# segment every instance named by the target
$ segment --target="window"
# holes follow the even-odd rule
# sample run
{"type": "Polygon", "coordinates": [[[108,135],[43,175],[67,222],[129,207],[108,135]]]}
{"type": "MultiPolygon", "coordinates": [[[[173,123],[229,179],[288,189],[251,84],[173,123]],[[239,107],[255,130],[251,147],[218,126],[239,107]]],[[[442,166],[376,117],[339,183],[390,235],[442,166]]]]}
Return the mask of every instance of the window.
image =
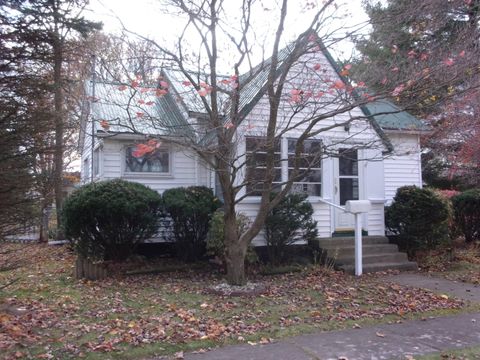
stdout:
{"type": "Polygon", "coordinates": [[[84,159],[83,163],[84,177],[84,181],[89,181],[90,177],[90,166],[89,159],[88,157],[84,159]]]}
{"type": "MultiPolygon", "coordinates": [[[[267,150],[270,147],[265,138],[248,137],[250,138],[246,138],[246,181],[248,182],[246,188],[248,195],[255,196],[261,195],[263,188],[264,180],[266,176],[266,170],[267,150]]],[[[281,176],[281,148],[280,141],[278,140],[273,144],[274,148],[274,172],[273,185],[278,184],[282,181],[281,176]]]]}
{"type": "Polygon", "coordinates": [[[98,148],[94,150],[93,155],[93,174],[94,176],[98,176],[99,175],[100,167],[100,148],[98,148]]]}
{"type": "Polygon", "coordinates": [[[169,151],[164,148],[160,148],[153,152],[140,157],[135,157],[133,154],[136,148],[135,146],[130,146],[126,148],[126,158],[125,172],[130,173],[159,173],[168,174],[170,171],[170,158],[169,151]]]}
{"type": "Polygon", "coordinates": [[[358,155],[356,150],[350,149],[339,149],[339,174],[340,196],[340,205],[345,205],[347,200],[359,200],[359,190],[358,167],[358,155]]]}
{"type": "MultiPolygon", "coordinates": [[[[297,157],[298,167],[297,175],[292,187],[292,192],[301,192],[306,193],[310,196],[321,196],[321,188],[322,172],[321,168],[322,152],[322,144],[320,140],[304,140],[300,155],[297,157]]],[[[295,164],[295,150],[297,143],[297,139],[288,139],[288,169],[289,179],[292,174],[295,164]]]]}

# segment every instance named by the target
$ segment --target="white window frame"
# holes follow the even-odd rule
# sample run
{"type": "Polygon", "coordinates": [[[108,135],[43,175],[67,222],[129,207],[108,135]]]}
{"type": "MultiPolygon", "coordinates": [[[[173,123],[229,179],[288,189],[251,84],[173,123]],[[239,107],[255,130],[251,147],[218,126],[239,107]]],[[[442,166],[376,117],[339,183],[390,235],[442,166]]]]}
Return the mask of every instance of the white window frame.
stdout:
{"type": "MultiPolygon", "coordinates": [[[[281,183],[287,182],[289,175],[289,169],[288,156],[290,154],[288,151],[288,140],[298,140],[298,138],[289,137],[285,137],[280,139],[280,166],[274,168],[280,169],[281,173],[281,183]]],[[[320,168],[313,168],[310,170],[317,170],[321,171],[321,180],[318,182],[294,182],[294,184],[320,184],[320,194],[316,195],[308,195],[308,198],[312,200],[317,199],[322,197],[324,189],[324,183],[323,179],[324,173],[324,168],[323,159],[319,159],[320,168]]],[[[245,136],[245,180],[246,182],[248,163],[248,156],[251,152],[247,151],[247,142],[249,138],[266,138],[261,136],[245,136]]],[[[248,195],[248,197],[252,202],[261,197],[255,193],[254,195],[248,195]]],[[[322,139],[308,139],[304,141],[314,140],[322,142],[322,139]]],[[[262,153],[260,150],[255,153],[262,153]]],[[[247,191],[247,187],[245,187],[245,191],[247,191]]]]}
{"type": "MultiPolygon", "coordinates": [[[[268,151],[256,151],[252,152],[247,150],[247,143],[248,139],[266,139],[262,136],[246,136],[245,139],[245,181],[247,178],[247,174],[249,166],[248,165],[248,156],[252,154],[266,154],[268,151]]],[[[280,139],[279,143],[280,147],[279,151],[275,153],[280,155],[280,165],[273,168],[280,171],[280,181],[278,182],[275,181],[271,184],[281,184],[283,181],[283,151],[282,153],[283,145],[283,139],[280,139]]],[[[249,195],[249,197],[259,197],[258,193],[257,194],[249,195]]],[[[265,167],[257,166],[256,169],[265,169],[265,167]]],[[[247,188],[249,186],[245,186],[245,191],[248,191],[247,188]]]]}
{"type": "Polygon", "coordinates": [[[93,177],[96,179],[100,178],[103,172],[103,148],[100,144],[94,148],[92,161],[92,165],[93,177]],[[95,160],[97,163],[97,170],[95,173],[95,160]]]}
{"type": "Polygon", "coordinates": [[[134,147],[137,145],[129,143],[123,147],[122,155],[122,176],[127,178],[130,177],[162,177],[166,178],[173,177],[173,168],[174,166],[173,161],[172,150],[171,146],[167,145],[163,145],[157,150],[169,153],[168,154],[168,172],[135,172],[127,171],[126,161],[127,159],[127,152],[128,148],[134,147]]]}
{"type": "MultiPolygon", "coordinates": [[[[319,167],[311,168],[307,170],[312,171],[320,171],[320,181],[312,182],[301,181],[297,181],[293,182],[293,185],[307,185],[309,184],[320,185],[320,193],[313,195],[307,195],[311,198],[317,198],[322,197],[323,187],[323,171],[322,160],[321,155],[318,160],[319,164],[319,167]]],[[[292,152],[289,151],[288,141],[298,141],[298,138],[287,138],[287,141],[285,142],[286,150],[287,175],[287,180],[289,176],[289,171],[294,168],[290,166],[289,161],[289,155],[296,155],[292,152]]],[[[303,143],[314,141],[319,142],[322,146],[322,140],[318,139],[306,139],[303,143]]],[[[298,171],[304,171],[308,169],[305,168],[299,167],[298,171]]],[[[308,154],[309,153],[301,153],[300,156],[308,154]]]]}

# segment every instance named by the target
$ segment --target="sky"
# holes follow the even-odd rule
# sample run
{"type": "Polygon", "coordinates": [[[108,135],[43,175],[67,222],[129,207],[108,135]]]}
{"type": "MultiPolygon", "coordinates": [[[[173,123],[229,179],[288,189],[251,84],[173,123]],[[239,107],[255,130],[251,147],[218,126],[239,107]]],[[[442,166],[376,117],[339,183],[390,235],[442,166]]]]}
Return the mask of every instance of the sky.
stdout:
{"type": "MultiPolygon", "coordinates": [[[[168,8],[163,0],[91,0],[86,16],[90,18],[104,23],[104,32],[120,32],[122,28],[121,22],[130,30],[147,37],[152,38],[161,43],[169,45],[182,31],[183,19],[166,13],[168,8]]],[[[302,31],[307,23],[313,15],[313,11],[305,10],[305,5],[311,3],[322,3],[322,0],[290,0],[288,20],[285,27],[285,36],[290,39],[302,31]]],[[[361,5],[361,0],[344,0],[344,2],[338,1],[339,7],[337,14],[344,14],[346,18],[334,20],[329,26],[330,29],[356,27],[360,24],[365,24],[368,18],[361,5]]],[[[273,18],[278,12],[274,11],[278,8],[278,0],[256,0],[265,11],[257,11],[253,14],[252,18],[259,44],[266,40],[261,38],[263,34],[271,34],[275,29],[276,23],[273,18]]],[[[353,49],[352,43],[344,40],[333,48],[333,55],[338,58],[347,59],[351,57],[353,49]]],[[[225,0],[227,10],[231,10],[233,18],[238,11],[237,7],[241,0],[225,0]]],[[[263,59],[257,58],[258,63],[263,59]]],[[[363,28],[363,32],[368,31],[363,28]]]]}

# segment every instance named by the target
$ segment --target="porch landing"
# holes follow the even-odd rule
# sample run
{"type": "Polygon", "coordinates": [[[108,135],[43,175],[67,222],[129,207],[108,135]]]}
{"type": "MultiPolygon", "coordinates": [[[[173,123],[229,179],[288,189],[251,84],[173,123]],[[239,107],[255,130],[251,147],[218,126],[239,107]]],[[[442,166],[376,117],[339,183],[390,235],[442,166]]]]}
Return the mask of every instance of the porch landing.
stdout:
{"type": "MultiPolygon", "coordinates": [[[[397,245],[389,243],[388,237],[383,236],[364,236],[362,249],[363,255],[363,273],[391,270],[418,270],[416,262],[409,261],[406,254],[399,251],[397,245]]],[[[346,237],[319,238],[314,241],[312,245],[322,251],[324,257],[329,261],[333,262],[336,267],[350,273],[354,273],[355,267],[355,254],[354,237],[344,236],[346,237]]]]}

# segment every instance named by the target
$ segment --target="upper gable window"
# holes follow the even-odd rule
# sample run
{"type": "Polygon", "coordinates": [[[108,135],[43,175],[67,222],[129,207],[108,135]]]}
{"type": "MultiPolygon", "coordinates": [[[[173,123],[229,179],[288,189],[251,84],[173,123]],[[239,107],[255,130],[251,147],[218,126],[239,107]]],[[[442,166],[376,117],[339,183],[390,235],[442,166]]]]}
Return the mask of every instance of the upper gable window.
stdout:
{"type": "Polygon", "coordinates": [[[125,165],[125,172],[130,173],[157,173],[166,174],[170,173],[170,155],[168,149],[164,148],[160,148],[153,152],[140,157],[134,156],[135,146],[129,146],[126,148],[125,165]]]}

